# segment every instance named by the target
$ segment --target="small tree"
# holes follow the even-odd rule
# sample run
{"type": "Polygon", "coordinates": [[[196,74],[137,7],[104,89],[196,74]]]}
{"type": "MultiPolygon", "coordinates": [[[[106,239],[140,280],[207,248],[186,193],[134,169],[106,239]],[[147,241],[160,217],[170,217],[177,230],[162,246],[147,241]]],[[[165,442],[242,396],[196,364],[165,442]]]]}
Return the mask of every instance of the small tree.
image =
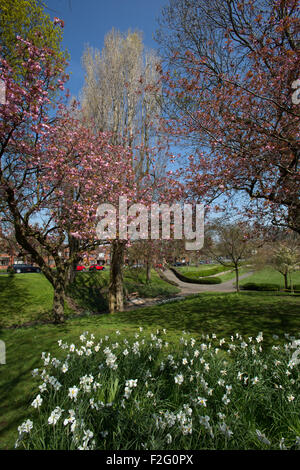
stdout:
{"type": "Polygon", "coordinates": [[[300,266],[299,250],[295,247],[291,247],[281,244],[277,248],[273,250],[273,255],[271,259],[271,266],[276,270],[283,275],[284,281],[285,289],[288,289],[288,277],[290,277],[290,287],[292,291],[293,289],[291,273],[294,271],[300,266]]]}
{"type": "Polygon", "coordinates": [[[239,270],[243,262],[251,256],[255,245],[254,242],[255,236],[250,229],[245,223],[241,222],[233,224],[226,224],[221,221],[216,221],[208,230],[208,235],[210,238],[210,243],[206,246],[205,250],[212,258],[225,267],[232,267],[235,271],[235,279],[236,291],[239,292],[239,270]]]}

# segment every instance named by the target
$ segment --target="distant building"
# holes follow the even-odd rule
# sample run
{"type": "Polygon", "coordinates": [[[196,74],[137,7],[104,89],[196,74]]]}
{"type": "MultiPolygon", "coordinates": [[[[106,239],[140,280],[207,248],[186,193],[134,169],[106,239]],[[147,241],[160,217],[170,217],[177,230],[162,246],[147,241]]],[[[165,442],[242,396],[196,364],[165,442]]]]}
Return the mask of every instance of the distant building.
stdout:
{"type": "Polygon", "coordinates": [[[0,253],[0,270],[6,270],[9,265],[14,263],[14,257],[11,256],[6,253],[0,253]]]}
{"type": "MultiPolygon", "coordinates": [[[[30,254],[22,252],[18,249],[11,248],[10,252],[0,251],[0,271],[7,270],[8,266],[15,264],[36,264],[32,263],[32,259],[30,254]]],[[[87,254],[83,259],[81,263],[87,267],[93,264],[104,265],[110,265],[110,245],[101,245],[94,250],[94,251],[87,254]]],[[[50,267],[55,267],[54,261],[51,257],[47,256],[45,258],[50,267]]],[[[64,253],[60,253],[60,256],[68,257],[68,250],[66,249],[64,253]]]]}

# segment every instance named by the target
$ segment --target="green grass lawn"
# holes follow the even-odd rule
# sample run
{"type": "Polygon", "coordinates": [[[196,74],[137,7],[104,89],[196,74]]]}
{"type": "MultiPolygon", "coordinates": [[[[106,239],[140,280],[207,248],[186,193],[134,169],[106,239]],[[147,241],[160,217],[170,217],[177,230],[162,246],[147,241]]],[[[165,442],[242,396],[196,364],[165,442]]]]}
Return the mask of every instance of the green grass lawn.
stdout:
{"type": "Polygon", "coordinates": [[[224,272],[227,270],[231,270],[231,268],[225,267],[221,265],[201,265],[197,267],[195,266],[185,266],[176,268],[181,274],[189,278],[193,279],[197,279],[200,277],[207,277],[209,276],[218,274],[220,272],[224,272]]]}
{"type": "Polygon", "coordinates": [[[183,301],[171,302],[154,307],[142,308],[112,315],[107,314],[79,317],[70,319],[63,325],[41,325],[30,327],[1,330],[0,337],[6,344],[7,356],[6,365],[0,365],[0,449],[12,448],[17,437],[17,426],[32,415],[30,405],[36,385],[31,374],[32,369],[41,367],[41,355],[43,351],[55,354],[59,351],[57,342],[60,338],[70,343],[77,342],[80,334],[85,331],[92,333],[98,338],[109,334],[119,342],[124,338],[134,334],[139,326],[143,326],[146,333],[165,328],[168,332],[168,342],[177,341],[183,330],[191,332],[195,336],[216,333],[218,337],[227,337],[238,332],[243,335],[256,335],[262,330],[267,344],[272,344],[272,334],[278,335],[284,340],[283,333],[298,334],[300,329],[300,296],[281,293],[243,292],[239,294],[206,293],[191,297],[183,301]],[[121,335],[116,337],[115,330],[120,330],[121,335]]]}
{"type": "MultiPolygon", "coordinates": [[[[201,277],[209,277],[214,275],[220,278],[224,282],[228,281],[235,278],[235,273],[232,267],[226,267],[219,265],[202,265],[198,267],[193,266],[189,266],[176,268],[180,273],[189,278],[194,279],[198,279],[201,277]],[[218,275],[219,272],[225,272],[225,274],[218,275]]],[[[239,270],[239,274],[240,276],[250,271],[252,269],[249,267],[245,267],[241,266],[239,270]]]]}
{"type": "MultiPolygon", "coordinates": [[[[257,283],[274,283],[279,284],[281,288],[284,288],[284,277],[277,271],[271,268],[266,268],[255,272],[250,276],[246,279],[241,281],[241,285],[252,282],[257,283]]],[[[292,280],[294,284],[300,284],[300,271],[296,271],[292,273],[292,280]]]]}
{"type": "MultiPolygon", "coordinates": [[[[295,334],[300,331],[300,296],[281,293],[243,292],[239,294],[210,293],[193,296],[183,301],[162,304],[155,307],[142,308],[113,315],[100,313],[105,306],[105,290],[108,284],[108,272],[102,273],[81,273],[77,276],[75,284],[69,293],[85,311],[86,315],[82,317],[70,318],[69,314],[74,312],[66,305],[67,320],[65,324],[60,326],[48,324],[19,328],[0,330],[0,338],[6,343],[7,357],[6,365],[0,365],[0,449],[8,449],[13,447],[17,434],[17,426],[30,416],[31,410],[28,408],[32,400],[35,384],[31,374],[33,369],[41,366],[41,353],[49,351],[55,355],[59,351],[57,341],[63,339],[69,342],[76,341],[83,331],[94,333],[96,337],[111,335],[116,337],[115,330],[121,331],[118,341],[134,334],[138,326],[143,326],[146,331],[151,332],[158,328],[167,328],[169,342],[177,340],[183,330],[191,332],[195,336],[214,333],[222,337],[227,337],[238,332],[244,335],[257,335],[258,331],[263,331],[267,344],[272,342],[272,335],[295,334]],[[98,315],[90,315],[89,312],[98,312],[98,315]]],[[[3,274],[0,278],[0,299],[2,328],[16,324],[20,325],[32,321],[42,321],[50,318],[53,290],[42,274],[17,274],[13,279],[3,274]]],[[[145,285],[145,272],[132,270],[125,272],[126,287],[129,292],[146,289],[149,296],[162,292],[166,295],[172,295],[177,289],[165,283],[153,272],[150,286],[145,285]]],[[[253,274],[255,282],[266,282],[266,272],[253,274]]],[[[267,282],[280,282],[280,276],[275,272],[271,272],[267,282]]],[[[228,273],[222,276],[226,280],[233,278],[234,273],[228,273]]]]}
{"type": "Polygon", "coordinates": [[[193,265],[187,266],[175,266],[175,268],[183,274],[185,274],[192,271],[205,271],[213,269],[220,266],[219,264],[204,264],[197,266],[193,265]]]}
{"type": "Polygon", "coordinates": [[[137,292],[139,296],[147,298],[155,297],[160,296],[168,297],[173,295],[179,292],[178,288],[166,282],[159,277],[157,273],[153,268],[151,271],[151,280],[149,284],[147,284],[146,279],[146,274],[144,269],[134,269],[126,268],[124,271],[124,283],[128,293],[137,292]]]}
{"type": "MultiPolygon", "coordinates": [[[[31,273],[26,273],[22,274],[17,274],[13,277],[6,275],[0,275],[0,327],[6,327],[19,326],[33,322],[40,322],[51,321],[51,314],[53,295],[53,288],[43,274],[31,273]]],[[[95,312],[99,314],[108,310],[106,297],[109,280],[109,270],[102,272],[78,273],[73,284],[67,293],[85,313],[95,312]]],[[[167,297],[175,294],[179,292],[177,288],[160,279],[155,270],[151,271],[151,282],[147,285],[146,280],[145,272],[137,270],[125,270],[124,275],[124,281],[125,287],[128,293],[137,292],[139,296],[148,297],[153,297],[160,296],[167,297]]],[[[67,300],[65,303],[65,316],[77,314],[67,300]]]]}
{"type": "MultiPolygon", "coordinates": [[[[231,280],[235,281],[235,271],[230,271],[226,273],[221,275],[216,276],[218,277],[224,282],[231,280]]],[[[252,270],[251,269],[250,267],[241,267],[239,270],[239,276],[241,276],[244,274],[245,274],[252,270]]]]}

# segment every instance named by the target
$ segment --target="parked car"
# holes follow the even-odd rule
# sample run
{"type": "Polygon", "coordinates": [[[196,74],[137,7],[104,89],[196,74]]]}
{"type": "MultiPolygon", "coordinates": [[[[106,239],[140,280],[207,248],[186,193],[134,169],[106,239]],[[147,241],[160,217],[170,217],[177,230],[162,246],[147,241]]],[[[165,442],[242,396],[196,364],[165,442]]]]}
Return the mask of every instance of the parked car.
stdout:
{"type": "Polygon", "coordinates": [[[86,269],[85,266],[81,265],[79,265],[76,267],[76,271],[84,271],[86,269]]]}
{"type": "Polygon", "coordinates": [[[105,269],[106,268],[102,265],[93,264],[95,265],[91,265],[89,268],[89,271],[94,271],[101,270],[101,271],[105,269]]]}
{"type": "Polygon", "coordinates": [[[7,271],[9,273],[13,272],[16,273],[29,273],[27,272],[36,273],[40,273],[41,271],[41,269],[39,267],[33,266],[29,264],[14,264],[10,266],[8,266],[7,271]]]}

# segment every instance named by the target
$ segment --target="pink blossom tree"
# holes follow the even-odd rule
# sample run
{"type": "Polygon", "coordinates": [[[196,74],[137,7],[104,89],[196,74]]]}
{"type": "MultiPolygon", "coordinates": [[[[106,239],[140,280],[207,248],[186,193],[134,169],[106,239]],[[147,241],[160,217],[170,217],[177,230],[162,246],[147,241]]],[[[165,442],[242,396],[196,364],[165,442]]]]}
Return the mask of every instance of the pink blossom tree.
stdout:
{"type": "Polygon", "coordinates": [[[67,77],[60,66],[51,60],[51,50],[44,48],[40,49],[18,37],[17,46],[20,56],[24,58],[23,65],[25,72],[21,83],[15,81],[12,70],[5,60],[1,59],[1,77],[6,87],[6,99],[5,104],[0,105],[0,194],[2,219],[13,226],[18,244],[32,256],[54,288],[53,315],[54,322],[62,322],[64,318],[64,300],[72,268],[86,252],[93,250],[99,242],[96,233],[97,218],[96,213],[98,205],[102,202],[116,203],[118,196],[122,191],[129,195],[135,189],[131,167],[128,163],[131,159],[130,151],[121,145],[111,145],[111,135],[102,132],[95,134],[69,110],[60,103],[54,112],[50,107],[49,93],[56,90],[63,90],[67,77]],[[53,259],[54,269],[48,264],[49,257],[53,259]]]}
{"type": "Polygon", "coordinates": [[[171,65],[169,71],[163,74],[166,86],[170,120],[165,123],[167,131],[177,138],[185,139],[190,146],[190,153],[184,174],[187,189],[202,200],[212,201],[221,196],[227,196],[238,193],[247,203],[244,213],[271,221],[300,233],[300,215],[299,136],[300,113],[298,94],[300,71],[300,31],[299,0],[211,0],[172,0],[164,12],[166,32],[160,31],[160,40],[164,47],[171,65]]]}

